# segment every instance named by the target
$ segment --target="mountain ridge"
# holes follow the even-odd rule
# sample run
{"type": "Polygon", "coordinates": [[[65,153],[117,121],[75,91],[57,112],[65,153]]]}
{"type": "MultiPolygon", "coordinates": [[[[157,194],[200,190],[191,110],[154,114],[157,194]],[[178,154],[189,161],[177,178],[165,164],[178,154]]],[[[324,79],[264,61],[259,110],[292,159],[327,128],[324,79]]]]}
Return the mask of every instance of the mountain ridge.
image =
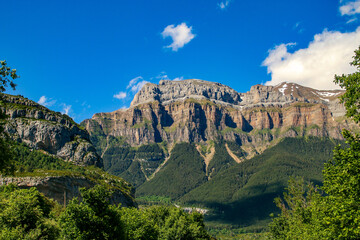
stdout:
{"type": "Polygon", "coordinates": [[[337,98],[345,91],[341,90],[318,90],[291,83],[283,83],[273,86],[254,85],[247,93],[239,93],[227,86],[202,80],[191,80],[175,81],[163,80],[158,84],[148,83],[137,93],[128,109],[121,109],[108,113],[97,113],[90,119],[86,119],[81,123],[93,136],[95,132],[108,136],[120,137],[131,146],[138,146],[145,144],[164,142],[172,144],[178,141],[191,142],[205,142],[209,140],[223,139],[229,141],[236,141],[245,146],[250,145],[258,151],[262,151],[258,146],[258,142],[275,140],[283,137],[294,136],[327,136],[338,139],[342,138],[341,129],[354,127],[344,117],[346,111],[337,98]]]}
{"type": "Polygon", "coordinates": [[[208,99],[218,103],[236,105],[244,107],[258,103],[264,104],[268,103],[273,104],[279,104],[290,103],[294,101],[311,102],[309,103],[328,102],[334,99],[333,97],[342,94],[345,90],[319,90],[299,85],[300,84],[283,82],[275,86],[266,86],[259,84],[252,86],[248,92],[240,93],[229,87],[220,83],[205,81],[206,80],[190,79],[178,81],[162,80],[157,84],[149,83],[145,84],[141,90],[135,95],[130,107],[150,102],[157,101],[164,105],[171,103],[178,100],[183,100],[191,98],[200,99],[208,99]]]}

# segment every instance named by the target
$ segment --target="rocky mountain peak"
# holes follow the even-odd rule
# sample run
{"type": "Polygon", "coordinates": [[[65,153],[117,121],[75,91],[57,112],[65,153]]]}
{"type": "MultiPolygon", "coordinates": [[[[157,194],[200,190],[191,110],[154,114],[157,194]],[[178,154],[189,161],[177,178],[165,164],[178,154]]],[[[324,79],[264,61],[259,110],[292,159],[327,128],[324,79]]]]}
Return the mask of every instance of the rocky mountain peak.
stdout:
{"type": "Polygon", "coordinates": [[[161,80],[158,84],[148,83],[137,93],[129,109],[124,109],[108,113],[97,113],[91,119],[85,120],[82,124],[93,137],[95,133],[104,136],[120,137],[131,146],[160,142],[174,143],[179,142],[205,142],[209,140],[216,141],[222,139],[228,141],[235,141],[246,147],[265,148],[264,143],[291,136],[313,136],[341,138],[341,129],[351,127],[344,117],[345,110],[338,98],[344,91],[340,90],[318,90],[291,83],[284,82],[275,86],[254,85],[247,93],[239,93],[226,85],[200,80],[191,79],[180,81],[161,80]]]}
{"type": "Polygon", "coordinates": [[[317,103],[322,103],[328,105],[333,101],[337,101],[338,96],[344,92],[343,90],[318,90],[292,83],[283,82],[275,86],[266,86],[258,84],[251,87],[250,91],[244,93],[240,93],[225,85],[218,83],[195,79],[189,79],[180,81],[162,80],[158,84],[148,83],[136,94],[131,104],[131,107],[156,101],[163,105],[167,105],[177,101],[183,101],[187,99],[193,99],[198,100],[205,99],[213,102],[217,104],[228,105],[244,108],[251,108],[260,104],[264,106],[275,105],[284,105],[296,102],[317,103]]]}
{"type": "Polygon", "coordinates": [[[238,104],[241,100],[240,94],[231,88],[222,84],[202,80],[194,79],[187,79],[189,80],[176,81],[162,80],[157,84],[148,83],[136,94],[131,104],[133,106],[150,102],[157,101],[165,105],[176,101],[188,99],[190,98],[195,99],[206,99],[214,101],[219,102],[234,104],[238,104]]]}

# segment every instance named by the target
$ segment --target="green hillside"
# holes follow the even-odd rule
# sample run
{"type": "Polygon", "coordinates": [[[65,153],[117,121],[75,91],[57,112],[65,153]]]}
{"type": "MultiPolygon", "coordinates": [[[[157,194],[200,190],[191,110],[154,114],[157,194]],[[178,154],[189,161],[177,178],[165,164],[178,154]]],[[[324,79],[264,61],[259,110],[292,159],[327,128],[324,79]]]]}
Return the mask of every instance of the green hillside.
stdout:
{"type": "Polygon", "coordinates": [[[165,154],[162,148],[157,144],[143,145],[139,147],[131,147],[120,137],[107,136],[106,138],[100,131],[97,135],[92,135],[91,140],[98,152],[102,157],[105,171],[106,171],[116,176],[122,177],[136,187],[142,184],[146,181],[165,159],[165,154]]]}
{"type": "MultiPolygon", "coordinates": [[[[157,166],[160,161],[158,157],[166,158],[159,145],[145,145],[138,148],[122,147],[109,147],[107,151],[108,155],[117,149],[118,153],[122,151],[123,156],[132,156],[133,160],[127,168],[118,174],[126,180],[131,182],[137,186],[136,195],[141,198],[155,196],[168,198],[185,206],[198,206],[211,209],[211,213],[206,217],[206,221],[239,225],[249,225],[258,224],[262,225],[269,220],[269,214],[277,211],[273,202],[274,198],[281,195],[287,185],[290,176],[303,176],[307,180],[320,185],[322,181],[322,171],[324,163],[331,158],[334,146],[342,142],[325,138],[307,137],[309,138],[285,138],[277,145],[250,159],[238,164],[229,155],[225,147],[226,143],[233,153],[240,157],[243,153],[239,145],[234,142],[220,142],[214,143],[216,151],[206,170],[204,160],[196,149],[194,144],[184,143],[176,144],[172,150],[171,155],[166,163],[154,177],[146,180],[144,170],[149,161],[139,161],[135,159],[152,159],[148,156],[153,155],[157,166]]],[[[111,169],[119,163],[119,159],[113,164],[111,169]]]]}
{"type": "Polygon", "coordinates": [[[312,137],[308,138],[286,138],[277,145],[265,151],[264,153],[242,163],[234,165],[219,173],[209,181],[180,198],[179,201],[185,204],[197,205],[215,210],[213,216],[208,216],[207,220],[244,225],[254,224],[259,221],[268,219],[270,213],[276,211],[273,199],[281,194],[286,186],[290,176],[302,176],[307,180],[314,182],[316,184],[321,184],[323,164],[331,158],[334,146],[341,142],[324,138],[319,138],[312,137]]]}
{"type": "Polygon", "coordinates": [[[5,175],[4,177],[11,177],[15,178],[30,177],[40,178],[51,177],[59,177],[63,176],[66,177],[87,179],[95,184],[101,185],[110,190],[120,190],[129,201],[130,202],[134,202],[133,196],[133,188],[129,183],[125,182],[122,178],[114,176],[95,166],[85,166],[87,167],[78,166],[70,162],[67,162],[53,155],[47,153],[41,150],[30,149],[26,144],[7,140],[6,143],[10,149],[12,157],[11,158],[12,172],[5,175]]]}
{"type": "MultiPolygon", "coordinates": [[[[236,164],[236,163],[228,153],[223,142],[219,143],[215,143],[215,153],[212,159],[209,164],[208,169],[208,174],[212,179],[217,174],[223,170],[224,170],[233,165],[236,164]]],[[[237,145],[239,149],[240,147],[241,146],[237,145]]]]}
{"type": "Polygon", "coordinates": [[[161,171],[156,174],[154,178],[137,188],[137,196],[153,195],[169,197],[173,199],[177,199],[207,181],[205,163],[193,144],[185,143],[180,143],[175,146],[171,152],[171,156],[161,171]]]}
{"type": "MultiPolygon", "coordinates": [[[[332,157],[333,147],[342,142],[325,138],[308,137],[304,138],[285,138],[275,146],[254,157],[239,164],[229,155],[225,145],[236,155],[240,158],[245,154],[236,142],[219,142],[211,143],[215,148],[215,154],[206,168],[204,160],[196,149],[194,144],[186,143],[176,144],[173,148],[170,156],[165,165],[152,177],[153,173],[167,157],[167,149],[158,144],[146,145],[135,148],[128,145],[121,139],[108,136],[101,141],[105,170],[111,173],[121,177],[130,182],[137,188],[136,193],[137,197],[163,197],[168,198],[185,206],[199,206],[212,210],[210,214],[206,216],[206,221],[234,225],[245,226],[257,224],[263,226],[269,219],[269,214],[277,211],[272,199],[281,195],[287,185],[290,176],[302,176],[316,184],[321,184],[323,164],[332,157]]],[[[204,146],[200,151],[207,151],[204,146]]]]}

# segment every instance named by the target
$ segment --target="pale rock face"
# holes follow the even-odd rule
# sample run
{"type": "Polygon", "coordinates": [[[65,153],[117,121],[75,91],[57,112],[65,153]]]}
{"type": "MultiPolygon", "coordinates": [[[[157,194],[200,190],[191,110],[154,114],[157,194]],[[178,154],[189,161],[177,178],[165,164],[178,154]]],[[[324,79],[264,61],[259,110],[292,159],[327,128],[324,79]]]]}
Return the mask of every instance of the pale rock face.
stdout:
{"type": "Polygon", "coordinates": [[[219,83],[214,83],[206,81],[200,80],[187,80],[179,81],[161,80],[159,85],[149,83],[144,86],[135,96],[130,106],[134,106],[155,101],[158,101],[162,103],[170,103],[176,101],[180,99],[187,99],[191,98],[196,99],[208,99],[226,103],[237,104],[240,100],[240,95],[234,90],[226,86],[219,83]]]}
{"type": "Polygon", "coordinates": [[[165,141],[171,144],[177,142],[205,142],[209,140],[219,141],[217,140],[237,141],[241,146],[257,149],[264,149],[273,141],[286,137],[307,136],[330,137],[342,140],[341,132],[343,128],[353,128],[351,121],[344,120],[345,110],[337,98],[345,91],[339,90],[325,91],[313,89],[290,83],[283,83],[276,86],[270,86],[254,85],[247,93],[239,93],[229,87],[216,83],[199,80],[169,81],[162,80],[159,85],[147,83],[136,95],[129,109],[123,109],[110,113],[97,113],[91,119],[85,120],[82,124],[91,134],[95,134],[95,130],[105,135],[111,135],[117,137],[123,137],[127,143],[134,146],[138,145],[165,141]]]}
{"type": "Polygon", "coordinates": [[[21,97],[2,94],[1,96],[3,102],[0,106],[2,111],[9,116],[6,120],[4,127],[5,132],[14,140],[19,142],[23,142],[31,148],[45,151],[81,166],[89,165],[102,166],[102,160],[97,154],[95,149],[89,139],[89,135],[87,131],[79,128],[79,126],[68,117],[52,111],[34,102],[21,97]]]}

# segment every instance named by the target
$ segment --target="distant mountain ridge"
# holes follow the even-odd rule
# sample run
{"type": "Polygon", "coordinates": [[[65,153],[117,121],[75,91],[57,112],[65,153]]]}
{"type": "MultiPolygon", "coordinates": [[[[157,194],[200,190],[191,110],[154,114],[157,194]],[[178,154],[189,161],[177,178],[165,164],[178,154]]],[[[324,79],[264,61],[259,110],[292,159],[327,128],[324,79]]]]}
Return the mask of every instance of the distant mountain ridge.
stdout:
{"type": "Polygon", "coordinates": [[[268,143],[284,137],[306,136],[331,137],[337,139],[342,139],[341,128],[352,128],[351,124],[344,118],[345,112],[343,105],[339,103],[338,97],[345,91],[341,90],[318,90],[291,83],[282,83],[276,86],[254,85],[247,93],[239,93],[227,86],[217,83],[200,80],[193,80],[173,81],[163,80],[158,84],[148,83],[136,94],[129,109],[122,109],[109,113],[97,113],[90,119],[85,120],[81,123],[93,136],[95,132],[108,136],[119,137],[132,146],[154,143],[166,142],[170,144],[178,142],[193,142],[198,143],[222,139],[228,141],[235,141],[244,147],[245,152],[253,151],[262,152],[265,148],[264,141],[268,143]]]}
{"type": "Polygon", "coordinates": [[[342,94],[345,90],[318,90],[292,83],[288,83],[284,82],[275,86],[264,86],[259,84],[252,86],[249,92],[243,93],[238,93],[233,89],[225,85],[218,83],[195,79],[189,79],[180,81],[161,80],[158,84],[147,83],[135,96],[131,104],[131,107],[142,104],[157,101],[163,105],[167,105],[173,102],[188,99],[206,99],[221,104],[231,104],[233,107],[238,106],[246,108],[253,107],[257,104],[268,105],[282,105],[294,102],[321,103],[329,102],[335,99],[338,95],[342,94]]]}

